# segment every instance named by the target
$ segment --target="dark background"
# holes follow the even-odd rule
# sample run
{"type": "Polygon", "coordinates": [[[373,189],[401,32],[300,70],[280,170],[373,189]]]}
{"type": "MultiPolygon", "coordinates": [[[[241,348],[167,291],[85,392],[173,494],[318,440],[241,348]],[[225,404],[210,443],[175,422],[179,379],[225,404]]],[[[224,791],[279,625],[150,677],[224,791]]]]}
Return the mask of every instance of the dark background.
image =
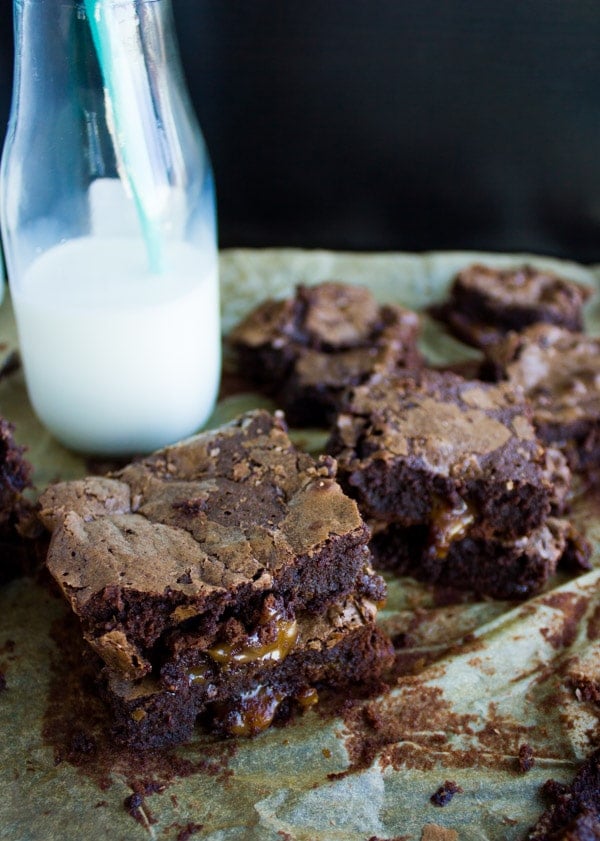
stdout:
{"type": "MultiPolygon", "coordinates": [[[[221,246],[295,245],[313,247],[371,249],[475,248],[545,252],[586,261],[600,260],[600,5],[597,0],[518,0],[499,2],[453,0],[173,0],[184,64],[194,103],[212,156],[216,176],[221,246]]],[[[6,125],[10,87],[12,27],[9,0],[0,0],[0,136],[6,125]]]]}

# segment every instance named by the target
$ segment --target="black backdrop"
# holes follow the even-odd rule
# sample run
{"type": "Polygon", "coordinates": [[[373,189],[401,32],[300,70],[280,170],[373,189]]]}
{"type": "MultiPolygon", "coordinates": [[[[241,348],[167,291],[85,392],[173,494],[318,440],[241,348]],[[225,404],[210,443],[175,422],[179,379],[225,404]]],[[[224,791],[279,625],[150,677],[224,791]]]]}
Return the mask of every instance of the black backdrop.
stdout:
{"type": "MultiPolygon", "coordinates": [[[[412,0],[173,0],[184,64],[194,103],[213,158],[218,193],[221,245],[294,245],[360,249],[478,248],[545,252],[585,260],[600,260],[600,5],[597,0],[412,0]]],[[[12,31],[9,0],[0,0],[0,136],[6,124],[9,99],[12,31]]]]}

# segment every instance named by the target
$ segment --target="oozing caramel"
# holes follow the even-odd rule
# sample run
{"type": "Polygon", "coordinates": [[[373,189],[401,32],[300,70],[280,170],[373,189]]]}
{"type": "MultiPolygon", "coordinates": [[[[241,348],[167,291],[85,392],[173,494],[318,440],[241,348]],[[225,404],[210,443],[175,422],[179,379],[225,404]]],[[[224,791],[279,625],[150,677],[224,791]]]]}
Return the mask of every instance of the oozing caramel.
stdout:
{"type": "Polygon", "coordinates": [[[255,689],[240,696],[238,707],[228,709],[224,719],[224,726],[230,734],[236,736],[253,736],[263,731],[272,723],[278,707],[285,697],[284,693],[266,686],[260,686],[255,689]]]}
{"type": "Polygon", "coordinates": [[[430,527],[430,552],[438,559],[444,559],[447,555],[452,543],[465,537],[469,529],[475,521],[475,512],[472,506],[463,500],[453,508],[439,498],[434,506],[430,527]]]}
{"type": "Polygon", "coordinates": [[[267,621],[260,624],[274,624],[275,633],[272,639],[266,642],[261,642],[260,627],[243,639],[232,643],[219,642],[207,651],[211,658],[225,668],[231,668],[235,666],[258,661],[263,662],[282,662],[294,647],[298,636],[298,626],[296,621],[283,618],[275,613],[271,613],[267,621]]]}
{"type": "MultiPolygon", "coordinates": [[[[274,689],[268,686],[261,685],[250,691],[241,694],[236,702],[231,701],[224,704],[215,704],[215,717],[219,722],[221,727],[231,735],[247,737],[256,735],[270,726],[282,701],[286,698],[286,694],[280,689],[274,689]]],[[[318,694],[316,689],[312,687],[307,687],[293,696],[295,700],[301,708],[305,709],[318,703],[318,694]]]]}

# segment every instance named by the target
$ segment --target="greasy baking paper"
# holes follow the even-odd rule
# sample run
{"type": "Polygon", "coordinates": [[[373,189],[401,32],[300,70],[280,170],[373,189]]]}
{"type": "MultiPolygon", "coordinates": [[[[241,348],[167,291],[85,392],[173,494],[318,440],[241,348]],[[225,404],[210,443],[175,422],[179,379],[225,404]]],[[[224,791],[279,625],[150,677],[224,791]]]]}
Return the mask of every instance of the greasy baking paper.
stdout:
{"type": "MultiPolygon", "coordinates": [[[[0,839],[95,839],[210,839],[214,841],[366,841],[370,839],[520,839],[545,806],[538,789],[550,777],[565,782],[598,740],[598,712],[572,689],[568,676],[579,669],[600,676],[600,562],[595,548],[592,571],[576,578],[558,577],[544,595],[520,605],[486,601],[444,605],[442,596],[408,579],[389,579],[389,602],[379,619],[398,644],[397,683],[389,693],[349,704],[331,698],[283,728],[274,728],[252,740],[220,742],[199,732],[190,745],[141,757],[107,751],[93,735],[100,708],[92,695],[76,696],[83,679],[78,670],[80,643],[75,626],[69,626],[64,605],[47,584],[21,579],[0,590],[0,669],[8,687],[0,693],[0,839]],[[461,788],[444,808],[433,805],[430,798],[448,780],[461,788]]],[[[233,251],[221,254],[224,332],[262,298],[289,294],[295,283],[336,279],[368,285],[380,301],[395,301],[420,310],[443,297],[453,273],[476,258],[498,265],[524,262],[522,257],[456,253],[363,255],[297,250],[233,251]]],[[[54,479],[78,477],[90,471],[89,463],[58,445],[31,414],[20,371],[0,379],[0,413],[15,422],[17,439],[27,446],[38,490],[54,479]]],[[[431,363],[455,362],[478,355],[444,334],[438,325],[424,318],[423,348],[431,363]]],[[[600,493],[584,491],[574,501],[574,514],[596,546],[600,535],[600,493]]],[[[236,394],[222,399],[212,420],[213,426],[265,401],[252,394],[236,394]]],[[[598,287],[600,271],[547,259],[527,259],[598,287]]],[[[9,300],[0,310],[1,363],[17,345],[9,300]]],[[[322,430],[295,432],[296,443],[317,453],[324,443],[322,430]]],[[[587,307],[589,331],[600,333],[596,296],[587,307]]]]}

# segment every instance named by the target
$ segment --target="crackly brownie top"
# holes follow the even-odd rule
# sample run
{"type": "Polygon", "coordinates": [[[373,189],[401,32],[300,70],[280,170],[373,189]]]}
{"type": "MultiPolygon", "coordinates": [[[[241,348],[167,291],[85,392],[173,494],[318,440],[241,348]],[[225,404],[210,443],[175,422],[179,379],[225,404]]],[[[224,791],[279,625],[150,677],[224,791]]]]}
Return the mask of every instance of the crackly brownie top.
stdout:
{"type": "Polygon", "coordinates": [[[528,328],[520,333],[510,333],[505,340],[487,351],[487,356],[499,373],[507,378],[509,382],[522,388],[534,407],[536,422],[556,424],[577,422],[582,419],[597,418],[600,414],[600,340],[556,326],[539,324],[528,328]]]}
{"type": "Polygon", "coordinates": [[[337,350],[334,354],[326,350],[302,349],[295,364],[294,373],[299,385],[305,387],[343,389],[363,382],[369,375],[377,370],[393,370],[402,367],[420,367],[421,358],[415,344],[418,327],[418,321],[416,315],[399,307],[388,306],[382,309],[377,331],[361,346],[337,350]]]}
{"type": "Polygon", "coordinates": [[[558,313],[569,313],[580,308],[591,294],[589,288],[545,270],[537,269],[527,265],[521,267],[501,270],[480,264],[475,264],[460,272],[454,282],[453,293],[460,294],[475,293],[493,303],[510,307],[540,307],[545,310],[554,310],[558,313]]]}
{"type": "MultiPolygon", "coordinates": [[[[354,501],[346,497],[334,479],[336,464],[326,456],[317,461],[292,446],[281,418],[256,410],[213,432],[203,433],[128,466],[107,478],[93,478],[53,485],[41,497],[41,518],[53,534],[47,565],[79,616],[98,622],[106,603],[108,617],[123,614],[134,601],[142,613],[145,595],[152,597],[153,612],[164,602],[169,619],[155,615],[143,621],[158,626],[152,633],[144,628],[142,619],[133,636],[155,638],[166,624],[173,625],[199,613],[209,594],[221,593],[223,604],[237,592],[247,594],[274,589],[277,576],[294,569],[298,558],[316,555],[324,546],[348,538],[347,546],[368,562],[367,531],[354,501]]],[[[124,642],[122,637],[108,641],[114,648],[124,642]]]]}
{"type": "Polygon", "coordinates": [[[416,314],[395,305],[380,307],[369,290],[360,286],[331,281],[327,281],[315,286],[298,285],[294,297],[281,301],[267,301],[251,312],[230,334],[230,340],[235,345],[254,347],[269,345],[275,348],[291,343],[316,350],[334,350],[365,346],[374,333],[382,330],[391,319],[401,324],[407,335],[415,335],[418,327],[418,318],[416,314]]]}
{"type": "Polygon", "coordinates": [[[528,408],[519,394],[507,384],[492,386],[476,381],[466,381],[455,374],[431,372],[390,376],[375,376],[365,385],[352,390],[345,407],[339,417],[331,448],[345,469],[352,469],[362,462],[406,460],[427,471],[455,478],[478,474],[489,469],[516,479],[523,472],[534,471],[541,479],[543,452],[530,422],[528,408]]]}

